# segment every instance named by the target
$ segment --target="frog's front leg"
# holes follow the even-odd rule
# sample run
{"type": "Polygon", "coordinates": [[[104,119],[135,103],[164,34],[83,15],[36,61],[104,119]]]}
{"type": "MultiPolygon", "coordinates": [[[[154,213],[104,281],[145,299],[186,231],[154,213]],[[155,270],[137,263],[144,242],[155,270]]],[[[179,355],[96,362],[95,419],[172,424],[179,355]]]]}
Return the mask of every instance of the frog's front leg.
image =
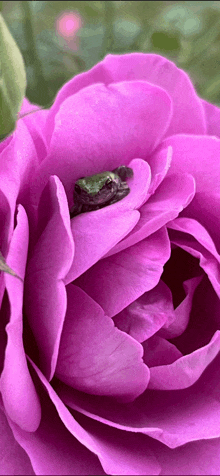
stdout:
{"type": "Polygon", "coordinates": [[[71,219],[76,216],[80,214],[81,212],[82,214],[82,209],[83,205],[79,203],[76,202],[70,210],[70,217],[71,219]]]}
{"type": "Polygon", "coordinates": [[[121,182],[120,187],[116,193],[114,197],[111,197],[113,198],[109,200],[108,205],[110,205],[119,201],[123,198],[129,194],[130,190],[126,182],[121,182]]]}

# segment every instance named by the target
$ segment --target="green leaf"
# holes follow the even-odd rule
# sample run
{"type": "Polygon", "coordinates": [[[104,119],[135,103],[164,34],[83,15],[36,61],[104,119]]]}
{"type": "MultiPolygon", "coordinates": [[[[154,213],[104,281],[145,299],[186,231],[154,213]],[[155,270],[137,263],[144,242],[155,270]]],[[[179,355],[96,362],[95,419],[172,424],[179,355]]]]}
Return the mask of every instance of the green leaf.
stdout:
{"type": "Polygon", "coordinates": [[[3,256],[0,251],[0,271],[6,272],[7,273],[21,280],[22,281],[23,281],[7,264],[5,261],[4,257],[3,256]]]}
{"type": "Polygon", "coordinates": [[[1,14],[0,15],[0,140],[1,140],[14,131],[17,115],[20,109],[25,94],[26,86],[26,76],[24,64],[22,56],[15,41],[12,36],[1,14]]]}

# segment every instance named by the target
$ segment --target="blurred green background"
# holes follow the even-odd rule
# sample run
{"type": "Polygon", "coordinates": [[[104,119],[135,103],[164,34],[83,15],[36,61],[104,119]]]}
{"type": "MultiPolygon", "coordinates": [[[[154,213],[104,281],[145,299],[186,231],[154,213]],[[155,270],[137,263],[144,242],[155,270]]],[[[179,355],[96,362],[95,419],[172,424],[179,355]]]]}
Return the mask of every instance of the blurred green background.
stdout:
{"type": "Polygon", "coordinates": [[[34,103],[44,106],[50,106],[59,88],[68,80],[75,75],[90,68],[99,61],[108,53],[118,54],[135,51],[152,52],[165,56],[189,73],[191,78],[200,97],[220,106],[220,1],[109,1],[6,1],[0,2],[3,16],[11,32],[19,47],[25,61],[27,77],[27,87],[26,96],[34,103]]]}

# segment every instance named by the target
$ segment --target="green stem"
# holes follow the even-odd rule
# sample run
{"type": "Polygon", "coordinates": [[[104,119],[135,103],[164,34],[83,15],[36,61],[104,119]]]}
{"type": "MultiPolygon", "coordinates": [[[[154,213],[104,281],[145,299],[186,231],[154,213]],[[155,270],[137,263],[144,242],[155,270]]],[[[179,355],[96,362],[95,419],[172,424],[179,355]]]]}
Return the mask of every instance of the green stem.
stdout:
{"type": "Polygon", "coordinates": [[[105,36],[103,44],[103,52],[102,56],[104,56],[108,53],[112,52],[113,50],[113,30],[114,10],[114,6],[112,1],[111,0],[103,1],[104,5],[104,20],[105,32],[105,36]]]}
{"type": "Polygon", "coordinates": [[[27,51],[27,63],[29,64],[31,63],[34,69],[34,73],[36,80],[36,87],[38,95],[38,103],[47,103],[51,100],[51,96],[49,90],[48,85],[44,77],[44,74],[42,69],[42,65],[39,57],[35,40],[34,32],[33,27],[32,14],[30,6],[30,2],[26,0],[20,1],[20,5],[24,15],[24,19],[23,23],[24,29],[24,33],[26,38],[26,42],[28,46],[27,51]]]}

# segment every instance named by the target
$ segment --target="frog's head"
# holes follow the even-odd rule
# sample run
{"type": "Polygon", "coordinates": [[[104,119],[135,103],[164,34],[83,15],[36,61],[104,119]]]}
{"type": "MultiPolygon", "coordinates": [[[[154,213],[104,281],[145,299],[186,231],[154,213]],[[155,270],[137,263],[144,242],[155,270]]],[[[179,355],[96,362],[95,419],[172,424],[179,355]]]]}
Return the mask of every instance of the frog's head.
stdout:
{"type": "Polygon", "coordinates": [[[121,180],[119,176],[112,172],[105,172],[88,177],[82,178],[76,181],[74,192],[74,200],[81,204],[96,205],[103,204],[111,199],[116,194],[121,183],[121,180]]]}

